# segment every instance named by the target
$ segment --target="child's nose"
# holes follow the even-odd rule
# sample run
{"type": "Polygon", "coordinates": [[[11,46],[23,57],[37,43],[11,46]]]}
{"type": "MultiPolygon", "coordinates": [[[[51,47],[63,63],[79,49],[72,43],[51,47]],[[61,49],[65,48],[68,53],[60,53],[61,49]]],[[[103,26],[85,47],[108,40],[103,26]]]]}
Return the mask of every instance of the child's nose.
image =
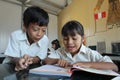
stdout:
{"type": "Polygon", "coordinates": [[[69,44],[73,43],[73,41],[74,40],[70,39],[68,41],[69,44]]]}

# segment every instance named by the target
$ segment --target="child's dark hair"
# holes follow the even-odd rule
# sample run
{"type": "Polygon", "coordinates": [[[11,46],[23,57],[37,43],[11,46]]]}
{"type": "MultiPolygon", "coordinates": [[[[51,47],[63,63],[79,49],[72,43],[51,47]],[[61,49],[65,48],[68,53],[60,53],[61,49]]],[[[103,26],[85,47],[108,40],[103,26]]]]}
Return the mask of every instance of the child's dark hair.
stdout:
{"type": "Polygon", "coordinates": [[[52,41],[51,44],[55,44],[55,50],[56,50],[61,47],[59,41],[56,39],[52,41]]]}
{"type": "Polygon", "coordinates": [[[39,25],[40,26],[48,26],[49,21],[49,17],[47,12],[40,8],[36,6],[31,6],[33,7],[29,7],[24,11],[23,18],[23,22],[25,27],[27,27],[31,24],[29,23],[34,23],[39,25]]]}
{"type": "Polygon", "coordinates": [[[62,30],[61,34],[62,32],[62,36],[66,37],[70,35],[71,36],[75,36],[76,32],[77,33],[83,37],[84,35],[84,29],[81,23],[80,23],[77,21],[73,20],[68,22],[63,26],[62,30]]]}

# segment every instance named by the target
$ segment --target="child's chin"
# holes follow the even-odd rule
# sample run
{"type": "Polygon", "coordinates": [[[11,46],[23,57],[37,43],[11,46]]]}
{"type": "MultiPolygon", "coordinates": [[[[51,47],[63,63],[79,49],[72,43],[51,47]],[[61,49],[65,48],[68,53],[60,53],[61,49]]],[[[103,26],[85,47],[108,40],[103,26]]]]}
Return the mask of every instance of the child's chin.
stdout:
{"type": "Polygon", "coordinates": [[[69,50],[70,53],[74,53],[76,51],[73,50],[69,50]]]}
{"type": "Polygon", "coordinates": [[[78,52],[75,50],[67,50],[71,53],[76,54],[78,52]]]}

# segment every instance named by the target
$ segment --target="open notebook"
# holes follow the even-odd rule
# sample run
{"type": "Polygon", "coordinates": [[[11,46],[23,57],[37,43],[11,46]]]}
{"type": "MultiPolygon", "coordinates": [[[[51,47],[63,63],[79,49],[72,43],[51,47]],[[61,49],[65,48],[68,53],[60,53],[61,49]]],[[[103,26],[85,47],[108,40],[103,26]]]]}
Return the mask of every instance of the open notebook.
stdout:
{"type": "Polygon", "coordinates": [[[70,77],[71,75],[71,74],[68,68],[63,68],[56,65],[43,65],[43,66],[35,68],[30,70],[29,73],[43,75],[49,75],[62,76],[70,77]]]}
{"type": "Polygon", "coordinates": [[[91,73],[99,74],[103,75],[116,76],[120,76],[120,74],[118,74],[118,73],[111,70],[101,70],[90,68],[85,68],[78,66],[74,66],[71,68],[63,68],[56,65],[43,65],[43,66],[35,68],[30,70],[29,73],[43,75],[49,75],[62,76],[70,77],[73,71],[83,71],[91,73]]]}
{"type": "Polygon", "coordinates": [[[85,68],[78,66],[73,66],[71,69],[71,71],[85,71],[86,72],[98,74],[112,76],[120,76],[120,74],[117,73],[117,72],[110,70],[102,70],[91,68],[85,68]]]}

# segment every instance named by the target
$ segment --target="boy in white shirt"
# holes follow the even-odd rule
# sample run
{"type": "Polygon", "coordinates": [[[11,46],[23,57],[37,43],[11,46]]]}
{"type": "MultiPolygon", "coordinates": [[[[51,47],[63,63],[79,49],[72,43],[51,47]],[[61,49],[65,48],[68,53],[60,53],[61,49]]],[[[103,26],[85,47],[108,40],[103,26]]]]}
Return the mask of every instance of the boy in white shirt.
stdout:
{"type": "Polygon", "coordinates": [[[11,35],[9,41],[8,46],[5,52],[5,55],[9,56],[8,57],[7,56],[3,63],[14,63],[15,65],[15,70],[18,71],[24,69],[25,69],[31,64],[36,64],[42,62],[40,61],[47,57],[47,52],[49,41],[47,36],[45,35],[46,31],[49,21],[49,17],[47,12],[40,8],[36,6],[31,6],[33,7],[29,7],[24,11],[23,16],[23,31],[22,29],[20,30],[14,31],[11,35]]]}

